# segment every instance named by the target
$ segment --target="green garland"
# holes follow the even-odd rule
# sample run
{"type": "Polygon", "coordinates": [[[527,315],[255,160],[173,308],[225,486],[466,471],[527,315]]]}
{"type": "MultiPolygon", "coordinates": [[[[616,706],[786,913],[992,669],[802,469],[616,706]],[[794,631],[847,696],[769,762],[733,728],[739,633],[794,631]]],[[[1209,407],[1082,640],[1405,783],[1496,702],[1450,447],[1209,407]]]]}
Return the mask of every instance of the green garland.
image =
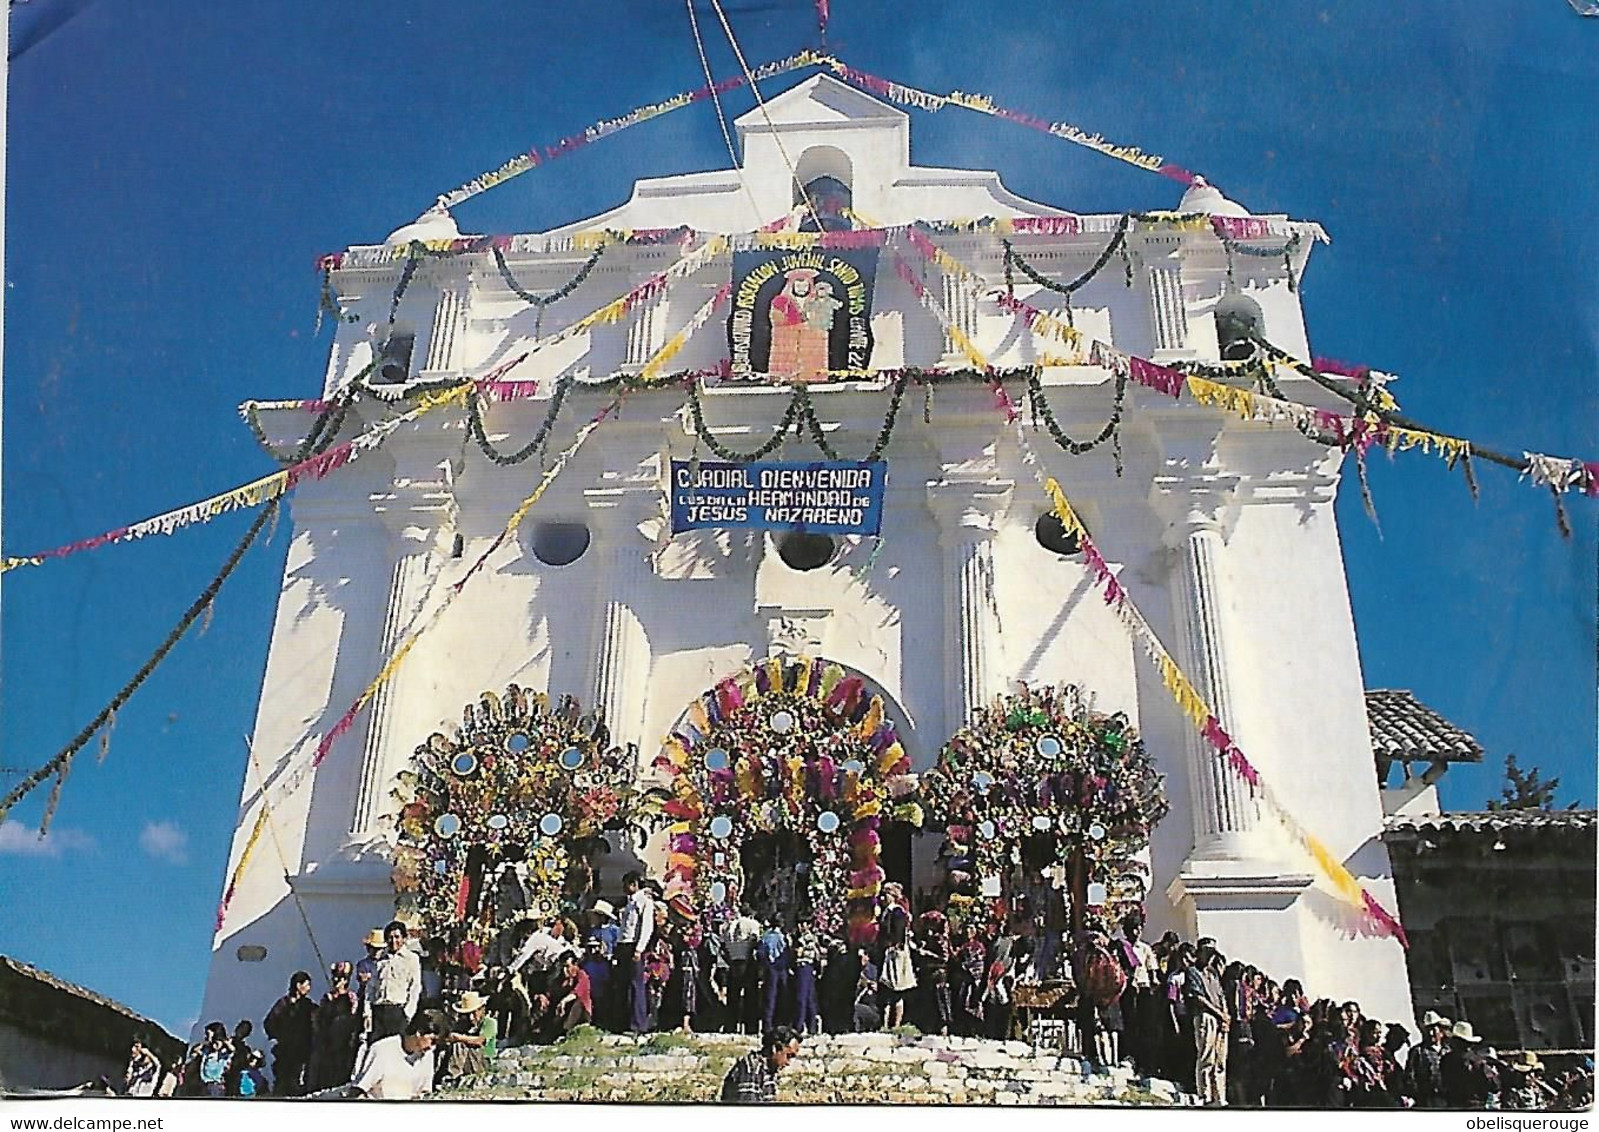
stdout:
{"type": "Polygon", "coordinates": [[[559,287],[540,296],[523,288],[511,273],[501,248],[496,246],[492,249],[497,268],[503,280],[512,292],[525,301],[542,309],[568,296],[585,281],[605,252],[607,243],[600,243],[573,277],[559,287]]]}
{"type": "Polygon", "coordinates": [[[1124,372],[1116,372],[1114,399],[1112,413],[1104,426],[1091,441],[1077,441],[1066,435],[1056,419],[1044,391],[1038,370],[1035,366],[1027,375],[1028,397],[1034,416],[1042,420],[1051,436],[1060,447],[1070,455],[1080,455],[1092,450],[1117,433],[1123,416],[1128,377],[1124,372]]]}
{"type": "Polygon", "coordinates": [[[771,438],[752,451],[740,452],[722,445],[706,425],[698,388],[690,390],[689,402],[696,438],[702,438],[715,455],[730,462],[745,463],[759,460],[777,449],[800,416],[804,399],[803,386],[794,386],[789,403],[771,438]]]}
{"type": "MultiPolygon", "coordinates": [[[[1122,214],[1112,238],[1089,268],[1072,282],[1063,284],[1050,280],[1022,258],[1015,250],[1009,239],[1002,239],[1006,271],[1007,289],[1013,289],[1010,270],[1013,265],[1021,270],[1033,282],[1070,300],[1072,294],[1094,279],[1117,251],[1124,249],[1125,242],[1134,214],[1122,214]]],[[[1127,267],[1131,284],[1129,261],[1127,267]]]]}
{"type": "Polygon", "coordinates": [[[542,449],[575,381],[569,376],[558,382],[543,420],[531,441],[513,453],[503,453],[494,448],[485,431],[482,413],[482,398],[475,392],[468,397],[467,404],[469,433],[487,459],[500,466],[513,466],[524,461],[542,449]]]}
{"type": "MultiPolygon", "coordinates": [[[[910,380],[909,374],[902,372],[895,380],[885,418],[872,447],[861,462],[870,462],[878,460],[886,449],[891,439],[905,390],[910,380]]],[[[798,386],[801,396],[801,412],[808,431],[818,448],[831,460],[839,461],[847,459],[835,450],[827,439],[815,412],[807,390],[802,386],[798,386]]]]}

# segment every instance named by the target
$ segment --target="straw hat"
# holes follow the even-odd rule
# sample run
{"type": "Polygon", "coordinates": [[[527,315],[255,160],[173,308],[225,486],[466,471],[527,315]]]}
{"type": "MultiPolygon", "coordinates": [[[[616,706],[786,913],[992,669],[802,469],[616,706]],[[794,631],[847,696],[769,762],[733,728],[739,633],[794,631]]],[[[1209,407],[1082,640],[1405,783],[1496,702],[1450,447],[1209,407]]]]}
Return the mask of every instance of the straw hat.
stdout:
{"type": "Polygon", "coordinates": [[[1450,1035],[1455,1039],[1473,1044],[1478,1043],[1483,1039],[1475,1033],[1470,1021],[1462,1020],[1453,1024],[1450,1035]]]}
{"type": "Polygon", "coordinates": [[[613,905],[609,902],[603,899],[597,899],[593,905],[591,911],[609,919],[615,919],[615,911],[613,905]]]}
{"type": "Polygon", "coordinates": [[[1524,1051],[1517,1060],[1510,1064],[1510,1068],[1518,1072],[1525,1073],[1540,1071],[1544,1068],[1543,1064],[1536,1054],[1530,1051],[1524,1051]]]}
{"type": "Polygon", "coordinates": [[[1453,1024],[1449,1018],[1439,1015],[1436,1011],[1428,1010],[1424,1015],[1421,1021],[1422,1028],[1427,1029],[1436,1026],[1441,1026],[1447,1029],[1451,1028],[1453,1024]]]}
{"type": "Polygon", "coordinates": [[[386,946],[386,942],[383,931],[378,928],[373,928],[366,936],[363,941],[365,946],[375,948],[381,948],[386,946]]]}
{"type": "Polygon", "coordinates": [[[460,1014],[469,1015],[486,1006],[486,1000],[478,992],[469,990],[463,993],[454,1008],[460,1014]]]}

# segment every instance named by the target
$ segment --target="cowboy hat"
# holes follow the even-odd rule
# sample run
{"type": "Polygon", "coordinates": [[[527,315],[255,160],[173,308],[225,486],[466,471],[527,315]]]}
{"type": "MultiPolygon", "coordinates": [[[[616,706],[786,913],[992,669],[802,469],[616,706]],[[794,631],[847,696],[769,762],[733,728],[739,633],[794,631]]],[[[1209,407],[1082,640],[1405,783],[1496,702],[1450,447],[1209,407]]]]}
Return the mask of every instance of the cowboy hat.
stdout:
{"type": "Polygon", "coordinates": [[[591,911],[610,919],[615,919],[615,914],[614,905],[603,899],[598,899],[593,905],[591,911]]]}
{"type": "Polygon", "coordinates": [[[1518,1072],[1525,1073],[1540,1071],[1544,1068],[1540,1059],[1532,1051],[1523,1051],[1516,1061],[1511,1063],[1510,1068],[1518,1072]]]}
{"type": "Polygon", "coordinates": [[[1458,1040],[1473,1044],[1481,1041],[1481,1037],[1476,1034],[1470,1022],[1465,1020],[1455,1022],[1451,1030],[1451,1036],[1458,1040]]]}
{"type": "Polygon", "coordinates": [[[1441,1026],[1447,1029],[1451,1028],[1453,1024],[1449,1018],[1439,1015],[1436,1011],[1427,1010],[1421,1021],[1421,1027],[1425,1029],[1437,1026],[1441,1026]]]}
{"type": "Polygon", "coordinates": [[[363,941],[365,947],[378,948],[386,947],[386,942],[383,931],[377,928],[373,928],[366,936],[363,941]]]}
{"type": "Polygon", "coordinates": [[[474,991],[466,991],[460,997],[454,1008],[459,1013],[464,1015],[473,1013],[486,1006],[486,1000],[478,993],[474,991]]]}

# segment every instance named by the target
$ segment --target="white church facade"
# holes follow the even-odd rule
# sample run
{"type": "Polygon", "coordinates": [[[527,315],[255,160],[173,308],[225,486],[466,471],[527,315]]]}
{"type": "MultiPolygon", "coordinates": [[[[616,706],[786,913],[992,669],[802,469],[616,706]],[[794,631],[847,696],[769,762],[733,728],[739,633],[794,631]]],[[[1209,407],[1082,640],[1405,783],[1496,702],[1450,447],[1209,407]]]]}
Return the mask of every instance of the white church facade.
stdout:
{"type": "MultiPolygon", "coordinates": [[[[726,235],[737,241],[792,212],[808,184],[843,192],[857,225],[883,230],[929,221],[940,248],[984,278],[990,290],[905,251],[933,299],[925,303],[883,249],[870,302],[870,370],[962,368],[964,339],[1000,371],[1032,366],[1063,434],[1104,443],[1068,455],[1028,409],[1023,380],[1008,380],[1022,439],[985,381],[909,385],[887,430],[888,383],[870,376],[807,386],[810,409],[834,452],[858,460],[888,431],[880,539],[744,529],[671,530],[671,463],[754,449],[779,428],[793,393],[779,381],[703,380],[697,420],[681,383],[629,391],[457,597],[450,588],[491,545],[541,476],[541,459],[502,464],[486,459],[458,405],[419,415],[358,462],[295,491],[290,546],[263,685],[228,874],[245,854],[265,797],[274,799],[267,847],[244,869],[217,933],[201,1019],[252,1017],[282,992],[288,972],[341,958],[359,958],[361,937],[393,916],[394,782],[432,732],[448,729],[484,690],[517,686],[575,697],[647,764],[697,696],[763,657],[807,655],[839,665],[881,697],[914,770],[926,770],[971,712],[1018,683],[1080,686],[1102,711],[1126,713],[1164,777],[1172,811],[1151,835],[1148,928],[1215,937],[1224,953],[1390,1020],[1411,1016],[1404,952],[1318,883],[1314,865],[1195,731],[1102,597],[1088,566],[1047,538],[1049,503],[1022,451],[1025,443],[1060,483],[1123,587],[1287,809],[1389,909],[1394,891],[1334,504],[1342,455],[1295,430],[1168,398],[1081,357],[1066,365],[993,296],[1009,280],[1019,298],[1066,319],[1063,296],[1012,270],[994,227],[961,221],[1076,216],[1011,194],[993,172],[913,166],[904,113],[825,76],[807,80],[737,121],[742,168],[638,182],[626,204],[551,232],[514,237],[493,249],[407,261],[397,247],[459,236],[448,213],[432,212],[379,246],[350,248],[332,275],[344,309],[321,393],[332,398],[377,360],[401,367],[389,389],[481,376],[527,352],[507,379],[539,382],[535,395],[485,406],[483,431],[501,453],[523,447],[565,389],[546,450],[551,460],[617,393],[612,376],[639,373],[733,277],[727,250],[610,320],[562,337],[561,330],[726,235]],[[318,743],[412,632],[449,603],[314,771],[302,774],[318,743]],[[527,302],[570,281],[593,255],[589,233],[679,230],[683,238],[613,243],[559,302],[527,302]]],[[[1289,354],[1309,359],[1296,282],[1320,229],[1275,215],[1251,246],[1288,248],[1287,255],[1232,255],[1208,226],[1132,225],[1111,261],[1070,296],[1070,318],[1078,332],[1155,363],[1220,362],[1240,320],[1289,354]]],[[[1069,284],[1092,268],[1125,219],[1114,215],[1006,228],[1013,250],[1050,282],[1069,284]]],[[[725,306],[684,341],[672,371],[715,370],[730,355],[725,306]]],[[[1245,210],[1202,183],[1173,204],[1179,212],[1245,217],[1245,210]]],[[[274,441],[302,437],[314,414],[290,407],[262,414],[274,441]]],[[[795,429],[767,460],[818,461],[826,456],[807,432],[795,429]]],[[[347,429],[369,427],[407,404],[357,399],[347,429]]],[[[1285,398],[1333,407],[1309,379],[1281,378],[1285,398]]]]}

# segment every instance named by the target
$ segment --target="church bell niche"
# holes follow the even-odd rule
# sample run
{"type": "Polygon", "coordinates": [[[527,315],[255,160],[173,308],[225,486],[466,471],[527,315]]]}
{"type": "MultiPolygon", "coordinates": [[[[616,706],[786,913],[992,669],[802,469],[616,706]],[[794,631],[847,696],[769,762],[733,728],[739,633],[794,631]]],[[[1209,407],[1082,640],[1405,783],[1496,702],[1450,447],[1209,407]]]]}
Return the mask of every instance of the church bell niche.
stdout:
{"type": "Polygon", "coordinates": [[[1169,812],[1162,779],[1125,716],[1092,711],[1077,686],[1027,688],[986,705],[950,739],[921,783],[930,823],[944,827],[945,893],[951,912],[979,925],[1009,913],[1043,914],[1056,929],[1110,928],[1130,914],[1141,916],[1149,885],[1148,849],[1151,830],[1169,812]]]}
{"type": "Polygon", "coordinates": [[[883,832],[893,823],[922,825],[917,779],[881,697],[870,692],[863,678],[824,658],[774,656],[722,681],[691,703],[654,762],[667,784],[653,794],[652,804],[668,828],[666,896],[698,908],[707,928],[728,921],[746,906],[762,919],[858,944],[870,943],[875,934],[875,902],[886,879],[881,856],[883,832]]]}
{"type": "Polygon", "coordinates": [[[629,837],[637,812],[637,749],[611,746],[605,722],[566,696],[553,706],[546,695],[511,684],[502,696],[487,691],[465,707],[455,735],[435,732],[416,751],[411,767],[399,773],[396,793],[402,804],[392,875],[398,913],[420,921],[426,936],[443,940],[452,949],[471,944],[487,957],[503,957],[524,921],[542,921],[573,908],[592,885],[594,856],[614,839],[629,837]]]}

